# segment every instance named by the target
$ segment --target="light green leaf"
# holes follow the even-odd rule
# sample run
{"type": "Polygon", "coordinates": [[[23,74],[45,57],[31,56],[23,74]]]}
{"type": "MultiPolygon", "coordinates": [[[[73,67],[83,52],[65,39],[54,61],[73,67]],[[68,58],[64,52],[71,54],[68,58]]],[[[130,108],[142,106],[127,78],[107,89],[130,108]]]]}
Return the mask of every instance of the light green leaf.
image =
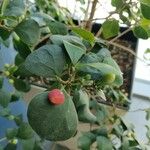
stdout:
{"type": "Polygon", "coordinates": [[[134,26],[133,32],[134,34],[137,38],[148,39],[148,34],[146,30],[141,26],[136,26],[135,28],[134,26]]]}
{"type": "Polygon", "coordinates": [[[25,20],[18,25],[14,30],[23,42],[27,44],[28,45],[32,45],[38,42],[38,41],[40,37],[40,29],[38,23],[32,19],[27,19],[29,20],[25,20]]]}
{"type": "Polygon", "coordinates": [[[44,46],[43,46],[29,55],[27,58],[25,62],[25,68],[31,72],[32,73],[39,76],[48,77],[54,77],[56,75],[60,76],[64,68],[65,64],[65,56],[62,49],[59,46],[55,45],[46,45],[44,46]]]}
{"type": "Polygon", "coordinates": [[[71,28],[73,32],[77,34],[82,37],[82,38],[86,40],[92,45],[94,45],[95,41],[95,39],[94,35],[90,32],[84,29],[78,28],[79,27],[75,27],[71,28]]]}
{"type": "Polygon", "coordinates": [[[108,39],[117,35],[119,31],[119,24],[117,20],[113,19],[108,19],[110,20],[106,20],[102,25],[102,29],[103,37],[106,39],[108,39]]]}
{"type": "Polygon", "coordinates": [[[150,19],[150,6],[149,6],[145,4],[141,3],[141,12],[144,18],[149,19],[150,19]]]}
{"type": "Polygon", "coordinates": [[[19,131],[15,128],[8,128],[6,131],[6,136],[8,140],[10,140],[16,137],[16,136],[18,132],[19,131]]]}
{"type": "Polygon", "coordinates": [[[22,16],[25,12],[25,5],[24,0],[9,0],[7,3],[7,5],[5,5],[5,9],[3,9],[3,15],[6,16],[13,17],[17,17],[22,16]]]}
{"type": "Polygon", "coordinates": [[[113,148],[111,141],[107,138],[103,136],[98,136],[96,140],[97,140],[97,144],[98,150],[112,150],[113,148]]]}
{"type": "Polygon", "coordinates": [[[82,56],[82,55],[86,53],[86,51],[85,50],[81,48],[66,41],[64,41],[64,45],[67,52],[73,64],[75,65],[79,60],[82,56]]]}
{"type": "Polygon", "coordinates": [[[150,1],[148,0],[140,0],[140,2],[146,5],[150,6],[150,1]]]}
{"type": "Polygon", "coordinates": [[[11,99],[11,96],[9,92],[5,91],[2,89],[0,91],[0,105],[3,107],[7,107],[11,99]]]}

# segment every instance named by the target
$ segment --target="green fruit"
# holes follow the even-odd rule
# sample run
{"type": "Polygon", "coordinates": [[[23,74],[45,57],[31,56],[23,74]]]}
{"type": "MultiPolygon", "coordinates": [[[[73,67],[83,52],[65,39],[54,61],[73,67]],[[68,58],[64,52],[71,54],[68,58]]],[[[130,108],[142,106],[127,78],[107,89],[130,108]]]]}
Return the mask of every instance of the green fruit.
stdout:
{"type": "Polygon", "coordinates": [[[115,81],[116,75],[112,73],[110,73],[105,75],[104,74],[103,81],[104,83],[109,84],[113,83],[115,81]]]}
{"type": "Polygon", "coordinates": [[[72,101],[71,97],[64,91],[63,92],[65,96],[65,101],[63,104],[59,105],[54,105],[49,102],[48,97],[48,92],[44,92],[40,94],[39,94],[33,98],[29,105],[27,114],[29,123],[35,132],[42,138],[53,141],[61,141],[66,140],[72,137],[76,133],[77,129],[78,120],[76,110],[72,101]]]}

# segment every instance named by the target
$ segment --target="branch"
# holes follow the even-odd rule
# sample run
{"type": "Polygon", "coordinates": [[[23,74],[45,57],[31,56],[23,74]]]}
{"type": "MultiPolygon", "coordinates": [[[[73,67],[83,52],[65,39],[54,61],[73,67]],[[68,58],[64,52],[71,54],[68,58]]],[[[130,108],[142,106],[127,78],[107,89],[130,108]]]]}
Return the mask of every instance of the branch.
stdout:
{"type": "Polygon", "coordinates": [[[96,6],[98,2],[98,0],[94,0],[92,3],[92,6],[89,19],[88,20],[86,23],[85,28],[89,30],[91,30],[92,26],[92,20],[94,16],[96,8],[96,6]]]}

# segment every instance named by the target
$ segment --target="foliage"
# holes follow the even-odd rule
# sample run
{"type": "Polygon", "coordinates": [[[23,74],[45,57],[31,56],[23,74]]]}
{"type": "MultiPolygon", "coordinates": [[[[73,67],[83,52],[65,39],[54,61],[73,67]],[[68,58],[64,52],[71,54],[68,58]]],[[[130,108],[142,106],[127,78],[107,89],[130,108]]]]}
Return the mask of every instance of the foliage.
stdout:
{"type": "MultiPolygon", "coordinates": [[[[8,144],[3,149],[16,149],[18,143],[22,143],[23,149],[43,149],[42,142],[46,139],[56,141],[70,139],[77,131],[78,120],[84,123],[97,126],[97,128],[83,134],[78,141],[78,148],[89,150],[94,142],[96,144],[96,148],[105,150],[118,149],[142,149],[142,147],[135,137],[133,128],[125,123],[121,118],[114,113],[109,112],[104,106],[99,104],[95,98],[96,95],[88,91],[89,87],[93,87],[95,92],[99,92],[105,86],[111,87],[115,86],[120,87],[123,83],[123,77],[119,67],[109,52],[109,45],[114,43],[108,40],[119,34],[119,20],[116,20],[110,16],[106,18],[100,30],[102,34],[97,33],[97,37],[89,31],[89,28],[69,27],[68,24],[72,24],[74,21],[64,18],[70,13],[65,9],[61,10],[57,2],[53,0],[49,1],[45,0],[36,0],[35,4],[31,7],[22,0],[10,1],[12,0],[5,0],[1,2],[0,13],[0,39],[1,43],[8,47],[11,42],[17,53],[15,60],[15,64],[6,64],[4,68],[0,71],[0,108],[1,106],[0,116],[4,117],[16,123],[17,127],[13,128],[7,129],[6,134],[6,138],[1,139],[0,142],[6,140],[8,144]],[[9,103],[18,101],[22,92],[29,92],[34,79],[38,79],[42,85],[46,87],[47,90],[35,96],[31,101],[28,107],[28,119],[29,123],[23,122],[22,115],[16,116],[12,114],[9,108],[9,103]],[[56,106],[48,102],[48,91],[55,88],[61,89],[65,96],[65,100],[64,104],[56,106]],[[4,80],[8,80],[14,87],[14,91],[10,93],[3,88],[4,80]],[[116,146],[115,142],[116,140],[120,142],[116,146]]],[[[135,35],[140,38],[146,39],[150,36],[149,31],[149,10],[150,5],[148,1],[141,1],[137,3],[124,1],[112,0],[112,4],[116,9],[114,13],[119,14],[121,20],[131,28],[135,35]],[[124,11],[128,13],[129,19],[122,15],[124,11]],[[136,14],[132,9],[133,4],[137,9],[136,14]],[[140,3],[140,8],[136,6],[140,3]],[[138,19],[134,16],[138,14],[138,19]],[[134,24],[130,23],[134,20],[134,24]]],[[[149,111],[147,111],[147,118],[149,118],[149,111]]],[[[149,129],[147,126],[149,136],[149,129]]],[[[79,2],[84,3],[84,1],[79,2]]]]}

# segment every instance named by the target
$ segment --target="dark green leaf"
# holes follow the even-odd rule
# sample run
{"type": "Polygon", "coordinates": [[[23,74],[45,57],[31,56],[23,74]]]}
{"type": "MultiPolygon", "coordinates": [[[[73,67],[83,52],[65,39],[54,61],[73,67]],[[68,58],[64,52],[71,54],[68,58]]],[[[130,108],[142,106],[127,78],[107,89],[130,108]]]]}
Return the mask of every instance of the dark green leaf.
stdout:
{"type": "Polygon", "coordinates": [[[16,79],[18,78],[14,79],[14,86],[16,89],[16,90],[24,92],[28,92],[31,88],[30,84],[26,81],[24,81],[20,79],[16,79]]]}
{"type": "Polygon", "coordinates": [[[145,4],[141,3],[141,12],[144,18],[149,19],[150,19],[150,6],[149,6],[145,4]]]}
{"type": "Polygon", "coordinates": [[[22,139],[21,142],[22,146],[22,150],[34,150],[33,147],[34,149],[35,139],[33,138],[29,138],[31,139],[24,139],[26,140],[22,139]]]}
{"type": "Polygon", "coordinates": [[[15,58],[15,65],[18,66],[22,64],[22,63],[26,60],[22,58],[19,53],[18,53],[15,58]]]}
{"type": "Polygon", "coordinates": [[[65,24],[58,22],[54,21],[56,22],[50,22],[47,24],[50,29],[52,34],[66,35],[68,32],[67,26],[65,24]]]}
{"type": "Polygon", "coordinates": [[[8,39],[11,33],[12,32],[10,32],[7,30],[0,27],[0,36],[4,41],[8,39]]]}
{"type": "Polygon", "coordinates": [[[31,126],[38,135],[43,138],[48,140],[55,141],[62,141],[70,138],[76,134],[78,121],[76,110],[72,101],[71,97],[63,89],[63,92],[65,96],[65,101],[63,104],[54,106],[54,105],[49,102],[48,97],[48,92],[44,92],[37,95],[33,98],[29,105],[27,114],[28,116],[28,120],[31,126]]]}
{"type": "Polygon", "coordinates": [[[17,91],[15,91],[11,96],[11,102],[15,102],[19,100],[21,96],[21,93],[17,91]]]}
{"type": "Polygon", "coordinates": [[[13,39],[14,47],[18,52],[19,53],[21,57],[25,59],[31,52],[31,51],[27,44],[23,43],[21,40],[17,40],[13,39]]]}
{"type": "Polygon", "coordinates": [[[0,112],[0,116],[2,117],[6,117],[10,115],[11,113],[10,109],[8,108],[3,108],[0,112]]]}
{"type": "Polygon", "coordinates": [[[3,87],[4,77],[0,76],[0,89],[3,87]]]}
{"type": "Polygon", "coordinates": [[[37,22],[31,19],[27,19],[29,20],[25,20],[18,25],[15,29],[14,31],[15,31],[20,38],[21,40],[22,41],[28,45],[32,45],[38,42],[38,41],[40,37],[40,31],[39,26],[37,22]]]}
{"type": "Polygon", "coordinates": [[[21,114],[16,116],[15,116],[14,120],[17,126],[20,126],[23,122],[23,115],[21,114]]]}
{"type": "Polygon", "coordinates": [[[16,137],[17,133],[18,133],[18,129],[14,128],[8,128],[6,131],[6,136],[8,140],[10,140],[16,137]]]}
{"type": "Polygon", "coordinates": [[[120,86],[123,82],[122,74],[117,70],[113,67],[107,64],[103,63],[88,63],[86,64],[82,63],[84,64],[80,63],[82,64],[79,63],[76,67],[78,70],[89,74],[92,76],[97,76],[96,79],[103,84],[102,82],[105,82],[105,80],[104,81],[103,78],[105,79],[105,78],[108,74],[108,76],[114,74],[116,76],[115,79],[112,84],[114,84],[118,86],[120,86]],[[96,70],[97,72],[94,71],[96,70]]]}
{"type": "Polygon", "coordinates": [[[95,39],[94,35],[90,32],[84,29],[79,28],[77,27],[73,27],[72,30],[74,32],[80,36],[84,39],[88,41],[91,45],[94,45],[95,41],[95,39]]]}
{"type": "Polygon", "coordinates": [[[4,107],[7,107],[11,99],[11,97],[10,93],[5,91],[1,89],[0,92],[0,105],[4,107]]]}
{"type": "Polygon", "coordinates": [[[82,55],[86,53],[87,52],[83,49],[81,49],[81,48],[66,41],[64,41],[64,45],[67,52],[73,64],[75,65],[79,60],[82,56],[82,55]]]}
{"type": "Polygon", "coordinates": [[[111,55],[110,51],[106,48],[101,48],[96,54],[99,58],[103,60],[105,57],[111,57],[111,55]]]}
{"type": "Polygon", "coordinates": [[[117,35],[119,31],[119,24],[117,20],[113,19],[108,19],[110,20],[106,20],[102,25],[102,29],[103,37],[106,39],[108,39],[117,35]]]}
{"type": "Polygon", "coordinates": [[[27,123],[23,123],[19,126],[18,131],[17,137],[21,138],[22,139],[28,139],[33,137],[33,131],[29,124],[27,123]]]}
{"type": "Polygon", "coordinates": [[[52,35],[50,38],[53,44],[59,45],[59,46],[63,45],[63,42],[66,41],[73,44],[78,46],[84,49],[86,49],[82,42],[82,40],[78,37],[70,35],[64,35],[66,36],[60,35],[52,35]]]}
{"type": "Polygon", "coordinates": [[[98,150],[112,150],[113,148],[111,141],[107,138],[103,136],[98,136],[96,140],[97,140],[97,146],[98,150]]]}
{"type": "Polygon", "coordinates": [[[4,148],[4,150],[17,150],[17,145],[12,143],[8,143],[4,148]]]}
{"type": "Polygon", "coordinates": [[[148,35],[147,31],[141,26],[136,26],[135,28],[134,26],[133,32],[134,34],[137,38],[148,39],[149,36],[148,35]]]}
{"type": "Polygon", "coordinates": [[[24,0],[9,0],[9,1],[5,7],[4,12],[3,10],[3,15],[6,16],[13,17],[11,16],[15,17],[18,17],[24,14],[25,12],[25,5],[24,0]]]}
{"type": "Polygon", "coordinates": [[[88,150],[92,149],[90,148],[92,143],[90,138],[86,136],[82,135],[84,136],[82,136],[78,138],[78,142],[77,145],[78,143],[78,148],[82,150],[88,150]]]}
{"type": "Polygon", "coordinates": [[[47,26],[45,25],[52,21],[54,21],[54,19],[49,15],[42,12],[36,12],[38,13],[33,13],[31,17],[32,19],[36,21],[39,25],[40,26],[47,26]]]}
{"type": "Polygon", "coordinates": [[[32,73],[39,76],[48,77],[52,77],[56,75],[61,75],[62,71],[63,71],[65,63],[65,57],[63,52],[61,48],[62,47],[60,47],[56,45],[45,45],[32,53],[28,56],[25,62],[25,66],[27,70],[28,70],[32,73]]]}
{"type": "Polygon", "coordinates": [[[124,3],[124,1],[122,0],[111,0],[112,7],[113,6],[117,8],[117,9],[122,7],[124,3]]]}

